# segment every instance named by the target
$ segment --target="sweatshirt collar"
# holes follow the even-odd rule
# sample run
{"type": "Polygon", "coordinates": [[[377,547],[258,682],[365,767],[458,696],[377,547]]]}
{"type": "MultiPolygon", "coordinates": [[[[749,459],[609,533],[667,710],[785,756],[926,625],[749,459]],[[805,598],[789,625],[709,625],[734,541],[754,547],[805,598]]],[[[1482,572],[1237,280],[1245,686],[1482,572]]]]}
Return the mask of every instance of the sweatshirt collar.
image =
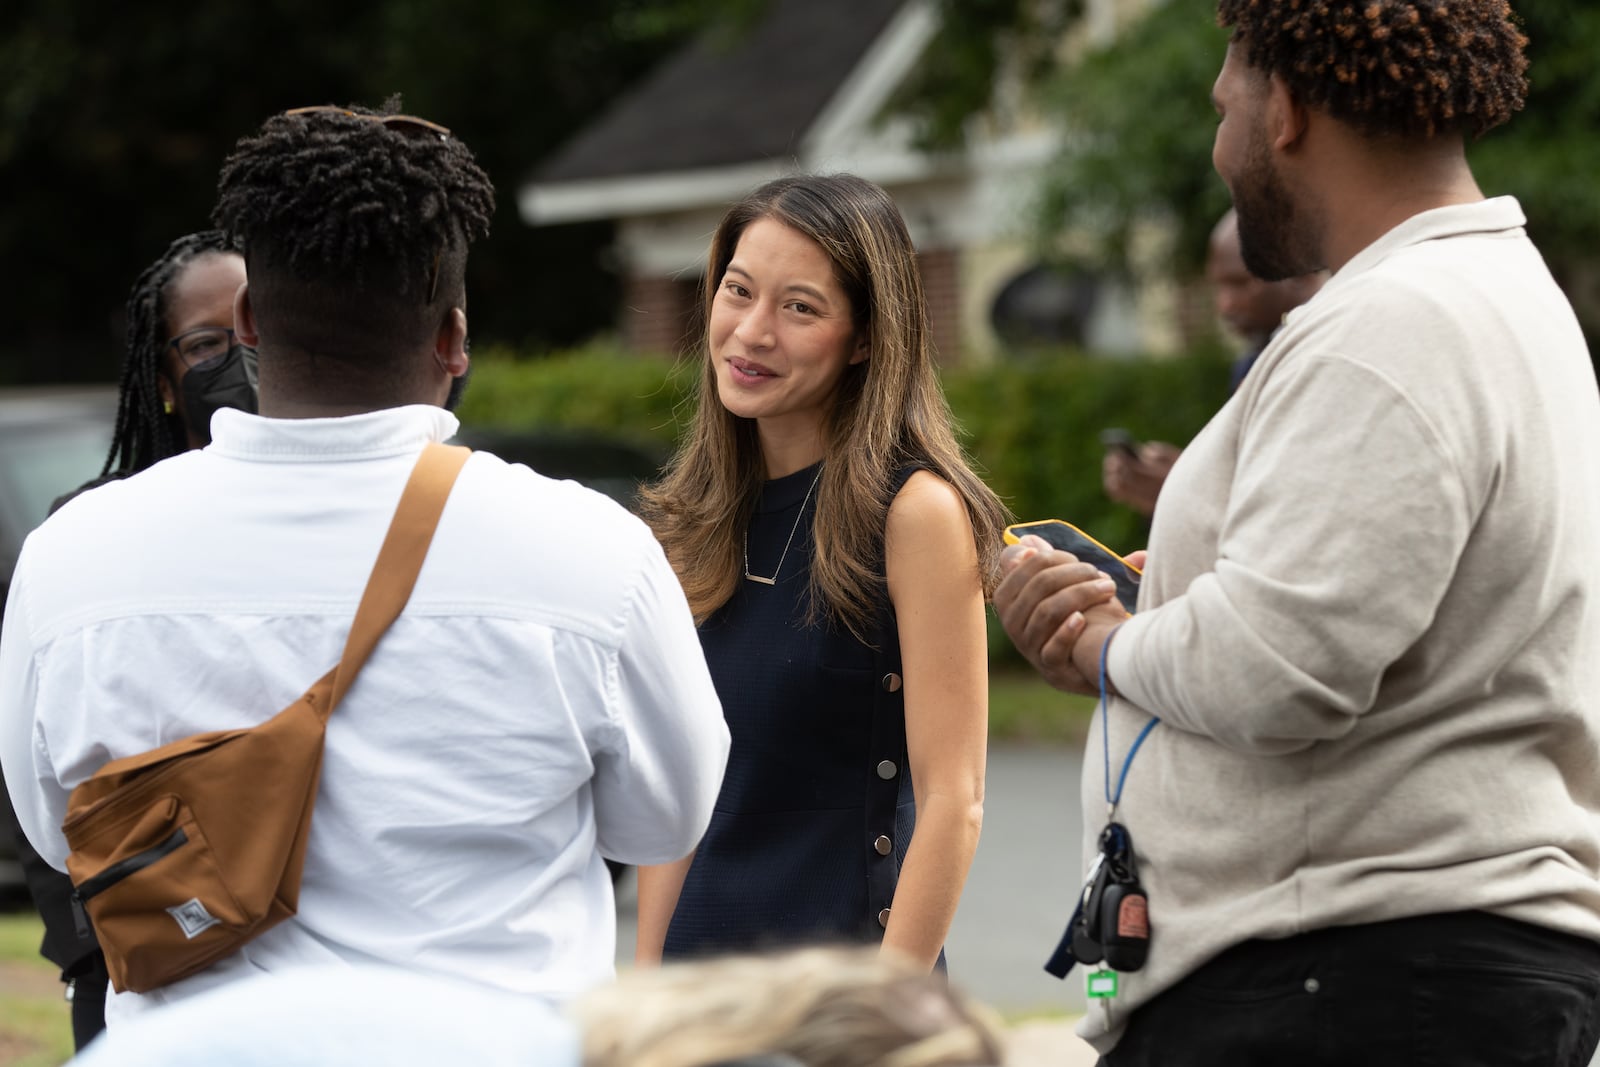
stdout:
{"type": "Polygon", "coordinates": [[[1396,251],[1430,241],[1477,234],[1489,234],[1520,230],[1527,222],[1518,201],[1513,196],[1502,196],[1471,203],[1446,206],[1419,213],[1399,224],[1357,254],[1337,273],[1336,277],[1351,277],[1369,270],[1396,251]]]}
{"type": "MultiPolygon", "coordinates": [[[[1415,215],[1396,226],[1351,258],[1324,286],[1320,293],[1330,292],[1375,268],[1390,256],[1404,249],[1432,241],[1476,234],[1521,233],[1526,221],[1518,200],[1511,196],[1501,196],[1480,201],[1431,209],[1415,215]]],[[[1282,326],[1298,318],[1319,301],[1315,298],[1288,311],[1275,336],[1282,331],[1282,326]]]]}

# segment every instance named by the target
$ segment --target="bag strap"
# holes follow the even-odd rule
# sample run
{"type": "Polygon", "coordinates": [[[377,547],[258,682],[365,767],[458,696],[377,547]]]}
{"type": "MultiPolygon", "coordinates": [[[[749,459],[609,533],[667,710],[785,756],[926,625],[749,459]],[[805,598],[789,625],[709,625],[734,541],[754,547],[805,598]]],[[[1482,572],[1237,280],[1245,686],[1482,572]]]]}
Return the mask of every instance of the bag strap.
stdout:
{"type": "Polygon", "coordinates": [[[325,721],[342,699],[381,637],[402,611],[412,591],[453,484],[472,451],[465,447],[429,443],[422,451],[406,485],[361,598],[340,662],[305,693],[325,721]]]}

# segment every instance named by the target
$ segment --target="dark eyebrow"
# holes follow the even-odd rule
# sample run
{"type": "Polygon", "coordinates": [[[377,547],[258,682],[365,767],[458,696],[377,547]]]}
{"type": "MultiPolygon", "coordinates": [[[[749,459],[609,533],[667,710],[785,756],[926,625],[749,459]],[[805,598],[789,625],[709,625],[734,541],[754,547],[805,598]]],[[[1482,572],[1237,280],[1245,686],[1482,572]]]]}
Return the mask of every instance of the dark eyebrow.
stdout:
{"type": "MultiPolygon", "coordinates": [[[[796,282],[788,284],[783,291],[787,294],[799,294],[805,296],[808,302],[815,304],[824,309],[831,309],[832,305],[824,292],[809,284],[796,282]]],[[[729,275],[736,274],[748,281],[754,278],[747,270],[731,261],[724,270],[724,279],[729,275]]]]}
{"type": "Polygon", "coordinates": [[[826,307],[830,306],[827,296],[824,292],[804,283],[793,283],[787,287],[787,292],[797,293],[808,296],[811,302],[826,307]]]}

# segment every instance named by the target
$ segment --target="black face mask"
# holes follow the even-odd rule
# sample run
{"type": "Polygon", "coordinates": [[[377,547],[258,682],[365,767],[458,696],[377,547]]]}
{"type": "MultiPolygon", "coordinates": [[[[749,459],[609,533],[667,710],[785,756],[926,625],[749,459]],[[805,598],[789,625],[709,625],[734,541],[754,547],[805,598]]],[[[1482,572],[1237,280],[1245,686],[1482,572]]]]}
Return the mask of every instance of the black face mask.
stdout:
{"type": "Polygon", "coordinates": [[[211,441],[210,426],[212,415],[221,408],[232,408],[254,414],[258,409],[258,368],[256,350],[236,343],[224,355],[192,368],[182,378],[185,424],[194,435],[207,443],[211,441]]]}

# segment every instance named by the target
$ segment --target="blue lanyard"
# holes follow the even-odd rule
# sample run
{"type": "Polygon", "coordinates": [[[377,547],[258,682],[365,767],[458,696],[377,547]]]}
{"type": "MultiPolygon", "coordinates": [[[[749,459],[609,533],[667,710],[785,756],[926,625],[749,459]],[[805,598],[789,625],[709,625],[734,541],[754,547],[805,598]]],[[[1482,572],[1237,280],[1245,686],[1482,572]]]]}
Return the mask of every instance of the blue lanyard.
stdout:
{"type": "Polygon", "coordinates": [[[1100,708],[1102,716],[1102,734],[1105,763],[1105,788],[1108,811],[1113,814],[1120,801],[1128,772],[1135,755],[1149,734],[1160,721],[1158,717],[1153,716],[1140,732],[1124,759],[1114,795],[1111,791],[1111,764],[1109,748],[1109,731],[1108,692],[1106,680],[1106,663],[1109,646],[1116,632],[1115,628],[1102,646],[1099,659],[1099,680],[1100,708]]]}

